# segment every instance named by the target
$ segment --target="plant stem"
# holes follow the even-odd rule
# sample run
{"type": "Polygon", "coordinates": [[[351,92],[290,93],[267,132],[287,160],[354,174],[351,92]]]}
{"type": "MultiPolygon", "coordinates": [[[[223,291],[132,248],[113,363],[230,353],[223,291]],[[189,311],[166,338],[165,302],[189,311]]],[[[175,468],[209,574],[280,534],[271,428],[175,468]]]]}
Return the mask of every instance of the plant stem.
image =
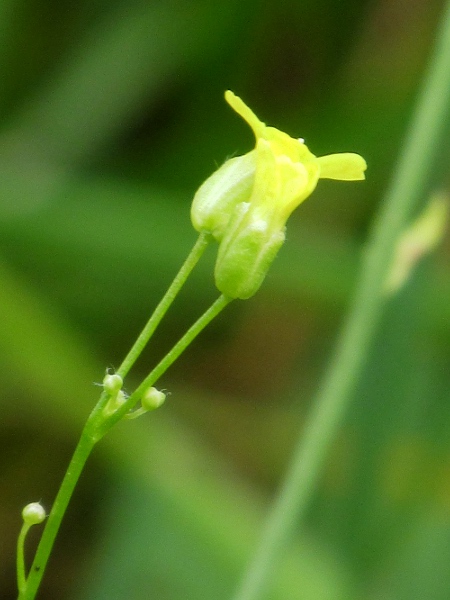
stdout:
{"type": "Polygon", "coordinates": [[[102,435],[128,412],[140,399],[146,390],[156,382],[208,324],[233,300],[231,298],[221,295],[186,332],[183,336],[142,382],[136,389],[122,406],[117,411],[101,424],[98,430],[99,435],[102,435]]]}
{"type": "Polygon", "coordinates": [[[25,585],[19,588],[19,593],[18,600],[31,600],[35,597],[45,570],[51,551],[63,517],[71,497],[82,471],[86,461],[94,446],[96,441],[92,433],[89,420],[88,420],[65,475],[49,515],[41,538],[27,579],[25,585]]]}
{"type": "Polygon", "coordinates": [[[20,533],[18,537],[16,562],[17,578],[18,588],[19,592],[24,592],[26,585],[25,567],[24,554],[24,544],[27,533],[31,526],[27,523],[23,523],[20,533]]]}
{"type": "Polygon", "coordinates": [[[196,243],[164,296],[157,306],[144,328],[117,371],[117,374],[124,378],[134,364],[157,327],[177,295],[211,240],[211,236],[205,233],[201,233],[198,238],[196,243]]]}
{"type": "Polygon", "coordinates": [[[22,549],[22,562],[19,562],[19,552],[17,560],[18,570],[19,592],[18,600],[32,600],[37,592],[57,534],[63,517],[71,497],[88,457],[97,441],[119,420],[128,409],[128,405],[133,406],[140,398],[145,390],[152,385],[173,363],[198,335],[227,305],[231,299],[221,295],[213,304],[193,325],[153,370],[130,397],[125,405],[111,417],[105,420],[101,410],[105,403],[106,395],[102,394],[100,400],[92,412],[85,426],[58,493],[48,518],[27,580],[24,580],[23,550],[24,530],[22,529],[19,539],[19,545],[22,549]]]}
{"type": "Polygon", "coordinates": [[[144,380],[136,390],[133,395],[138,399],[149,387],[153,385],[191,343],[208,324],[230,303],[232,299],[225,296],[221,295],[203,315],[194,323],[177,343],[144,380]]]}
{"type": "MultiPolygon", "coordinates": [[[[24,541],[27,530],[22,527],[18,541],[17,572],[19,592],[18,600],[33,600],[38,590],[57,534],[64,515],[87,459],[95,445],[112,425],[122,417],[126,409],[116,412],[111,418],[104,418],[103,409],[109,399],[109,395],[103,392],[86,423],[49,515],[28,576],[26,579],[23,553],[24,541]]],[[[117,372],[122,378],[126,375],[135,362],[206,248],[212,238],[209,234],[200,234],[198,240],[163,298],[157,307],[117,372]]],[[[188,331],[183,337],[151,373],[127,402],[134,398],[135,404],[142,394],[137,392],[150,386],[144,383],[152,378],[153,383],[169,367],[198,334],[226,305],[230,300],[221,296],[188,331]]]]}
{"type": "Polygon", "coordinates": [[[363,366],[384,305],[383,286],[390,267],[395,243],[424,194],[429,183],[450,106],[450,2],[447,2],[430,67],[393,180],[374,225],[364,258],[356,291],[333,357],[318,393],[280,490],[266,521],[258,547],[233,600],[258,600],[268,594],[274,569],[293,529],[298,530],[298,524],[304,516],[328,451],[347,407],[363,366]]]}

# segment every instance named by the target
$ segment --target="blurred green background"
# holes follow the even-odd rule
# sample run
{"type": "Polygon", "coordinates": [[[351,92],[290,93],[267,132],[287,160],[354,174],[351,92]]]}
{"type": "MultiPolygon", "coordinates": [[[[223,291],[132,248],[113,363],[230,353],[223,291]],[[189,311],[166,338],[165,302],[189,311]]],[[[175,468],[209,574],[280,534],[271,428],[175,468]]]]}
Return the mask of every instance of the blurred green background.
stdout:
{"type": "MultiPolygon", "coordinates": [[[[290,219],[287,241],[256,298],[235,302],[210,326],[159,383],[171,392],[164,408],[138,421],[119,424],[101,443],[90,460],[64,522],[38,598],[198,600],[230,598],[254,546],[265,511],[276,490],[326,364],[353,288],[369,226],[394,168],[430,52],[443,3],[400,0],[280,0],[276,2],[193,0],[82,0],[76,3],[38,0],[0,0],[0,451],[0,598],[16,598],[14,556],[22,506],[38,499],[49,509],[82,426],[97,397],[106,367],[117,367],[197,238],[188,218],[195,188],[227,157],[248,151],[254,145],[250,130],[222,100],[227,87],[243,97],[263,121],[304,138],[315,155],[348,150],[361,153],[370,165],[364,185],[321,181],[316,192],[290,219]]],[[[304,528],[289,547],[268,597],[272,600],[445,600],[450,598],[450,290],[449,267],[450,241],[448,235],[436,253],[421,264],[403,292],[389,304],[350,410],[332,450],[304,528]]],[[[217,295],[212,277],[215,249],[210,249],[126,383],[129,392],[217,295]]],[[[448,185],[449,148],[436,167],[436,187],[448,185]]],[[[33,530],[27,545],[31,552],[40,532],[33,530]]]]}

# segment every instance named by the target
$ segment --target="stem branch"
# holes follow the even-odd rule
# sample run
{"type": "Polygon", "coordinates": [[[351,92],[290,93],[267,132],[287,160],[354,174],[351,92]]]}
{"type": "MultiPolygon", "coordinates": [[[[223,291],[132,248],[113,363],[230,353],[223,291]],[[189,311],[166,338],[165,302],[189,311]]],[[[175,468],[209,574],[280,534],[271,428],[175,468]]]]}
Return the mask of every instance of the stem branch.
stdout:
{"type": "Polygon", "coordinates": [[[159,303],[142,331],[125,358],[116,373],[124,378],[127,374],[139,356],[182,287],[211,240],[211,236],[205,233],[201,233],[198,238],[196,243],[170,286],[164,296],[159,303]]]}
{"type": "Polygon", "coordinates": [[[146,390],[156,382],[200,333],[233,299],[222,295],[221,295],[186,332],[183,336],[142,382],[136,389],[122,406],[118,410],[99,426],[98,431],[99,435],[104,435],[104,433],[118,421],[138,402],[146,390]]]}
{"type": "MultiPolygon", "coordinates": [[[[125,411],[117,411],[112,418],[104,418],[103,409],[109,399],[109,395],[103,392],[86,423],[49,515],[32,564],[28,578],[25,578],[25,571],[23,547],[27,530],[23,527],[20,533],[18,542],[17,573],[19,593],[18,600],[33,600],[38,590],[57,534],[64,515],[87,459],[95,445],[109,428],[122,417],[125,411]]],[[[123,378],[129,371],[139,356],[209,243],[211,239],[210,234],[200,234],[195,245],[163,298],[157,307],[117,372],[123,378]]],[[[155,379],[167,369],[196,336],[220,311],[229,301],[221,297],[195,324],[152,372],[145,382],[154,374],[155,379]]],[[[134,397],[138,400],[141,396],[135,392],[128,401],[134,397]]]]}
{"type": "Polygon", "coordinates": [[[78,481],[86,461],[95,443],[90,431],[90,421],[88,420],[65,475],[49,515],[32,564],[29,575],[24,586],[19,587],[19,593],[18,600],[31,600],[35,597],[45,570],[51,551],[63,517],[75,487],[78,481]]]}

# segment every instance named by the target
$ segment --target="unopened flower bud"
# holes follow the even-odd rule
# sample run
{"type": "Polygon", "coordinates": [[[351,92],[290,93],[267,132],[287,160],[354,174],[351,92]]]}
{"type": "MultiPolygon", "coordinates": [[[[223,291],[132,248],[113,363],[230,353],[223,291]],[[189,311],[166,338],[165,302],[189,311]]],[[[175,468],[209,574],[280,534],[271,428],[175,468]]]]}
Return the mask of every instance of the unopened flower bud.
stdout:
{"type": "Polygon", "coordinates": [[[42,505],[38,502],[34,502],[25,506],[22,512],[22,516],[23,520],[26,525],[34,525],[42,523],[46,519],[46,514],[44,509],[42,505]]]}
{"type": "Polygon", "coordinates": [[[105,391],[109,394],[113,396],[117,394],[121,389],[123,384],[123,380],[121,376],[117,374],[107,374],[103,380],[103,387],[105,391]]]}
{"type": "Polygon", "coordinates": [[[141,403],[142,407],[145,411],[149,411],[158,408],[165,402],[166,396],[164,392],[158,390],[154,387],[150,387],[144,394],[141,399],[141,403]]]}

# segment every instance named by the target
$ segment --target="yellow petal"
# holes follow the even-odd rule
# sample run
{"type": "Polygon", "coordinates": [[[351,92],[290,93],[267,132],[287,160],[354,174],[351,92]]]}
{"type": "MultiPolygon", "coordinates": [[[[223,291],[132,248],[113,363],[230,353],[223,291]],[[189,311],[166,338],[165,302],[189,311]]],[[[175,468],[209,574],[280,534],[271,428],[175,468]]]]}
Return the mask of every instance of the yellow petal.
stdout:
{"type": "Polygon", "coordinates": [[[360,155],[353,153],[337,153],[316,158],[320,167],[320,178],[326,178],[340,180],[361,180],[365,179],[364,171],[366,170],[367,166],[366,162],[360,155]]]}
{"type": "Polygon", "coordinates": [[[256,138],[262,136],[265,128],[265,124],[261,121],[258,118],[248,106],[243,102],[241,98],[237,96],[231,91],[227,90],[225,93],[225,98],[228,103],[233,109],[236,113],[240,115],[248,124],[252,129],[254,133],[256,138]]]}
{"type": "Polygon", "coordinates": [[[286,221],[292,212],[312,191],[318,178],[312,179],[305,165],[300,162],[293,162],[287,155],[277,155],[273,150],[273,144],[264,139],[260,138],[257,142],[256,150],[257,154],[255,180],[253,190],[249,202],[260,218],[267,219],[269,228],[278,229],[284,226],[286,221]]]}
{"type": "Polygon", "coordinates": [[[313,191],[317,183],[318,178],[311,177],[306,167],[300,162],[294,163],[285,156],[277,157],[278,174],[280,181],[280,188],[279,209],[284,218],[284,223],[288,219],[290,215],[313,191]]]}

